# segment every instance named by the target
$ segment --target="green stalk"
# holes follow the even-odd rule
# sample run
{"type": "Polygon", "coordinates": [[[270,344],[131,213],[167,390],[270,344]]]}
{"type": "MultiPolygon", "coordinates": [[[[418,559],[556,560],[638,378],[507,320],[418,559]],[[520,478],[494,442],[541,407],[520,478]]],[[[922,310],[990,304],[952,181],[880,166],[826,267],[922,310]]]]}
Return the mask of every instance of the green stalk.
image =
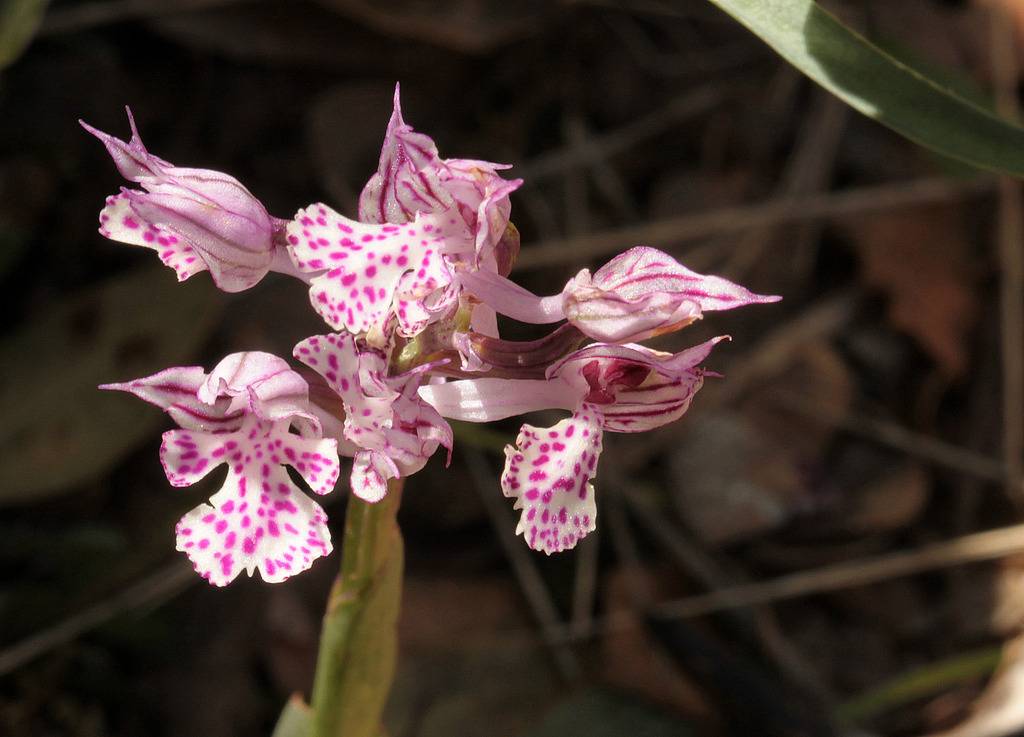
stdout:
{"type": "Polygon", "coordinates": [[[399,614],[403,566],[403,544],[396,517],[400,502],[402,479],[390,481],[386,498],[372,505],[354,496],[349,497],[342,549],[341,571],[332,588],[324,618],[312,695],[312,737],[380,737],[381,717],[394,676],[397,652],[397,622],[399,614]]]}

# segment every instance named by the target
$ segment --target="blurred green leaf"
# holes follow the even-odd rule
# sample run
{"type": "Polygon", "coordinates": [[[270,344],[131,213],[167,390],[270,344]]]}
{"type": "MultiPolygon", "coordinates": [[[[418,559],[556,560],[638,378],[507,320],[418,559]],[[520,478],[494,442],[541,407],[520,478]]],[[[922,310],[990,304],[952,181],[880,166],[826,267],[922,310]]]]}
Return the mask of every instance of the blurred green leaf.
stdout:
{"type": "Polygon", "coordinates": [[[0,364],[6,368],[0,379],[0,457],[0,506],[42,499],[97,476],[166,422],[159,411],[135,398],[98,391],[97,384],[137,378],[178,363],[189,361],[216,324],[221,298],[209,284],[178,284],[170,273],[163,269],[133,273],[107,282],[54,305],[0,345],[0,364]]]}
{"type": "Polygon", "coordinates": [[[553,709],[538,728],[529,732],[527,737],[565,737],[575,735],[586,735],[590,737],[676,737],[686,737],[695,733],[687,723],[661,711],[607,691],[594,689],[580,692],[553,709]]]}
{"type": "Polygon", "coordinates": [[[17,59],[27,47],[36,33],[44,15],[49,0],[0,0],[0,69],[7,67],[17,59]]]}
{"type": "Polygon", "coordinates": [[[311,713],[309,708],[297,694],[289,700],[282,712],[271,737],[309,737],[311,730],[311,713]]]}
{"type": "Polygon", "coordinates": [[[839,705],[836,715],[842,722],[853,723],[862,722],[919,699],[946,691],[959,684],[989,675],[996,669],[1003,657],[1002,649],[997,647],[967,652],[915,669],[883,682],[854,698],[839,705]]]}
{"type": "Polygon", "coordinates": [[[891,128],[908,139],[947,157],[984,169],[1024,176],[1024,130],[1000,118],[991,111],[967,100],[915,68],[898,60],[846,26],[811,0],[709,0],[758,36],[796,68],[860,112],[891,128]]]}

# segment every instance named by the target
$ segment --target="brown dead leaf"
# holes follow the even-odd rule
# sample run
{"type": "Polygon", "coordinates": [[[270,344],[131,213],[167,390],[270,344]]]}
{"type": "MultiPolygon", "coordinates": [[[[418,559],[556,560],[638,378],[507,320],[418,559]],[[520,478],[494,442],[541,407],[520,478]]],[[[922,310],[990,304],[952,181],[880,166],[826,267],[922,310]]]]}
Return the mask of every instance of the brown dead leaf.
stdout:
{"type": "MultiPolygon", "coordinates": [[[[695,682],[679,670],[668,656],[664,654],[642,625],[617,630],[603,638],[601,653],[604,679],[609,685],[640,694],[652,702],[672,707],[700,721],[712,718],[711,707],[695,682]]],[[[627,611],[631,605],[631,592],[635,590],[637,576],[642,577],[657,601],[677,592],[667,590],[668,577],[659,577],[648,570],[643,571],[619,569],[607,575],[607,611],[627,611]]]]}
{"type": "Polygon", "coordinates": [[[908,463],[894,472],[867,484],[852,495],[850,509],[844,517],[846,528],[855,533],[881,533],[900,529],[912,524],[923,510],[930,496],[929,474],[918,464],[908,463]]]}
{"type": "Polygon", "coordinates": [[[889,320],[894,327],[914,337],[948,377],[961,376],[969,365],[965,340],[977,317],[978,307],[974,291],[976,277],[969,265],[977,260],[966,230],[962,208],[944,205],[903,210],[848,223],[847,228],[862,262],[863,278],[867,285],[883,292],[889,299],[889,320]]]}

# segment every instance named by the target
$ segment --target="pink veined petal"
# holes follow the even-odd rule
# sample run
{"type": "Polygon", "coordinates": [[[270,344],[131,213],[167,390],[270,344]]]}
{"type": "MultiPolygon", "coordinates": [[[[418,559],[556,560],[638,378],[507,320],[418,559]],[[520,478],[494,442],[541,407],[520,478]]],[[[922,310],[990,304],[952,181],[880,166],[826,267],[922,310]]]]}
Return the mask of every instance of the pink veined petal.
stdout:
{"type": "Polygon", "coordinates": [[[249,351],[229,354],[215,366],[198,390],[198,396],[203,402],[212,403],[219,397],[230,397],[230,410],[247,412],[267,421],[289,420],[294,422],[305,436],[319,437],[323,434],[320,420],[310,407],[307,382],[283,359],[267,352],[249,351]]]}
{"type": "Polygon", "coordinates": [[[158,177],[165,168],[174,168],[172,164],[149,153],[143,144],[130,109],[125,107],[130,126],[131,138],[126,142],[97,129],[79,120],[82,127],[101,141],[114,161],[116,167],[123,177],[131,181],[139,182],[146,178],[158,177]]]}
{"type": "Polygon", "coordinates": [[[199,390],[199,399],[212,404],[218,396],[241,397],[248,403],[250,386],[267,378],[290,370],[286,361],[276,355],[260,351],[245,351],[231,354],[222,359],[211,371],[199,390]]]}
{"type": "Polygon", "coordinates": [[[387,452],[397,465],[403,477],[421,470],[440,444],[448,450],[447,463],[450,464],[453,445],[453,431],[436,409],[419,396],[418,390],[429,366],[423,365],[415,370],[388,380],[390,385],[400,393],[393,406],[393,417],[391,426],[383,435],[387,452]]]}
{"type": "Polygon", "coordinates": [[[216,285],[224,291],[237,292],[253,286],[264,277],[274,261],[274,222],[262,204],[234,177],[218,171],[177,167],[150,154],[143,145],[129,111],[132,134],[130,141],[125,142],[82,123],[84,128],[101,140],[124,177],[141,185],[146,191],[123,189],[101,214],[101,233],[113,239],[155,248],[165,263],[175,269],[181,281],[202,270],[209,270],[216,285]]]}
{"type": "Polygon", "coordinates": [[[393,103],[394,107],[385,135],[377,171],[365,185],[359,199],[359,217],[363,222],[401,224],[412,220],[418,212],[431,212],[449,209],[453,204],[452,197],[440,182],[439,175],[443,167],[436,145],[429,136],[416,132],[403,120],[400,101],[400,86],[396,84],[393,103]]]}
{"type": "Polygon", "coordinates": [[[265,232],[270,217],[264,205],[235,177],[220,171],[198,168],[172,167],[161,171],[162,176],[155,181],[144,180],[140,183],[151,193],[158,196],[187,197],[193,201],[189,204],[215,209],[218,214],[217,222],[211,224],[220,235],[227,237],[240,249],[251,252],[263,252],[265,232]]]}
{"type": "Polygon", "coordinates": [[[226,585],[244,570],[250,575],[257,569],[265,581],[278,582],[309,567],[315,559],[330,553],[331,544],[324,511],[295,486],[282,465],[294,465],[319,494],[328,492],[338,477],[338,466],[335,440],[305,439],[288,432],[286,422],[268,423],[249,416],[239,431],[214,435],[184,431],[167,432],[161,454],[169,478],[174,485],[187,485],[224,462],[230,467],[223,487],[206,503],[184,515],[177,528],[177,549],[187,554],[198,572],[216,586],[226,585]]]}
{"type": "Polygon", "coordinates": [[[403,274],[412,272],[425,281],[417,286],[417,294],[431,288],[444,288],[451,279],[443,262],[444,254],[466,249],[471,242],[461,221],[455,214],[419,215],[414,222],[400,225],[359,223],[348,219],[322,204],[315,204],[300,212],[287,227],[289,251],[297,267],[306,272],[320,272],[311,282],[310,298],[314,308],[332,327],[365,334],[375,327],[380,332],[393,309],[396,289],[403,274]]]}
{"type": "Polygon", "coordinates": [[[545,380],[481,378],[451,381],[441,384],[430,384],[419,387],[419,396],[431,405],[444,417],[473,422],[488,422],[548,408],[575,409],[586,390],[585,386],[578,389],[560,380],[545,380]]]}
{"type": "Polygon", "coordinates": [[[696,367],[708,357],[716,345],[723,341],[730,340],[730,336],[717,336],[702,343],[675,354],[654,350],[642,345],[632,344],[608,344],[596,343],[583,347],[551,365],[546,371],[547,378],[561,376],[572,383],[579,384],[578,380],[574,381],[572,376],[578,376],[582,367],[591,362],[596,361],[605,366],[630,364],[669,374],[696,367]]]}
{"type": "Polygon", "coordinates": [[[588,336],[602,342],[623,343],[639,341],[682,328],[700,318],[702,314],[699,304],[687,298],[663,293],[655,293],[632,300],[623,299],[613,292],[591,289],[580,289],[567,296],[564,301],[564,312],[567,320],[588,336]]]}
{"type": "Polygon", "coordinates": [[[107,390],[126,391],[166,411],[178,425],[185,429],[220,432],[236,430],[242,423],[241,412],[229,410],[229,400],[221,399],[209,405],[198,398],[198,391],[207,377],[201,366],[169,368],[147,377],[125,382],[100,385],[100,389],[107,390]]]}
{"type": "MultiPolygon", "coordinates": [[[[630,249],[614,258],[594,273],[589,285],[599,289],[615,293],[623,299],[634,300],[655,293],[673,294],[696,302],[702,311],[731,309],[750,304],[780,301],[781,297],[758,295],[721,277],[702,275],[683,266],[669,255],[657,249],[639,246],[630,249]]],[[[590,276],[588,272],[581,272],[581,276],[590,276]]]]}
{"type": "Polygon", "coordinates": [[[100,224],[99,233],[105,237],[118,242],[146,247],[156,251],[162,263],[175,271],[179,281],[183,281],[196,274],[208,269],[206,264],[189,242],[169,228],[149,221],[133,209],[127,195],[122,193],[107,198],[106,204],[99,216],[100,224]]]}
{"type": "Polygon", "coordinates": [[[530,548],[549,554],[569,549],[596,527],[596,508],[593,487],[591,483],[602,448],[601,414],[585,404],[579,411],[550,428],[540,428],[523,424],[515,446],[506,446],[506,466],[501,478],[501,485],[505,496],[517,499],[513,509],[523,510],[515,533],[522,534],[530,548]]]}
{"type": "Polygon", "coordinates": [[[371,450],[362,450],[355,455],[350,483],[353,494],[367,502],[374,503],[379,501],[387,494],[387,480],[399,476],[399,470],[394,461],[383,452],[371,450]]]}
{"type": "Polygon", "coordinates": [[[699,369],[691,369],[671,378],[653,371],[644,383],[634,388],[626,388],[618,391],[614,403],[601,406],[606,431],[629,433],[647,431],[670,423],[680,418],[689,408],[694,396],[703,385],[704,373],[699,369]]]}
{"type": "Polygon", "coordinates": [[[217,287],[228,292],[240,292],[253,286],[265,276],[273,260],[272,228],[269,215],[260,227],[233,213],[216,207],[212,202],[193,198],[185,188],[172,183],[149,186],[149,192],[123,189],[121,194],[128,199],[134,212],[147,221],[157,224],[186,241],[205,263],[217,287]]]}
{"type": "Polygon", "coordinates": [[[290,368],[273,374],[253,383],[248,389],[250,410],[260,418],[269,421],[288,420],[297,421],[302,432],[308,436],[319,437],[323,434],[320,421],[309,405],[309,392],[307,382],[296,372],[290,368]]]}
{"type": "Polygon", "coordinates": [[[560,378],[582,393],[585,402],[600,409],[603,416],[604,429],[616,432],[640,432],[667,424],[679,418],[687,411],[694,396],[703,384],[705,372],[697,366],[725,336],[721,336],[676,354],[661,353],[638,345],[616,345],[596,344],[580,349],[549,369],[549,376],[560,378]]]}
{"type": "Polygon", "coordinates": [[[463,209],[465,222],[474,224],[474,233],[478,257],[493,258],[493,249],[501,238],[509,221],[511,209],[510,194],[522,185],[523,179],[507,180],[498,175],[497,171],[512,168],[508,165],[465,159],[453,159],[445,161],[444,185],[463,209]]]}

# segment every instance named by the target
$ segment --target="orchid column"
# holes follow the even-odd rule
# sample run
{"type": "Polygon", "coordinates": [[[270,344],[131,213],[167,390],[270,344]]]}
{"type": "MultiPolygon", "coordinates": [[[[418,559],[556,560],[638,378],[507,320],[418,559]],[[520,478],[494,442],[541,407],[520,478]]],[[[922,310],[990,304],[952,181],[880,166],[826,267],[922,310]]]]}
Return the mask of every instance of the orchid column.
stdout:
{"type": "Polygon", "coordinates": [[[681,329],[711,311],[773,301],[722,279],[696,274],[658,250],[635,246],[593,273],[581,270],[558,295],[539,298],[507,279],[520,245],[508,197],[522,182],[501,178],[502,164],[440,157],[433,141],[403,122],[397,89],[378,169],[362,192],[357,220],[319,203],[301,209],[291,221],[275,217],[239,182],[223,173],[177,167],[147,152],[133,123],[128,143],[85,126],[105,144],[123,177],[140,186],[110,197],[100,216],[100,232],[111,239],[153,249],[181,280],[208,270],[219,289],[237,291],[253,287],[271,270],[300,279],[309,286],[310,303],[331,330],[296,343],[292,363],[265,352],[230,354],[212,369],[178,367],[103,388],[127,391],[164,409],[180,427],[165,433],[160,456],[171,485],[189,486],[223,464],[229,468],[223,488],[179,521],[176,545],[211,584],[225,586],[243,572],[277,583],[308,568],[333,550],[326,514],[306,493],[326,494],[336,486],[340,456],[352,458],[341,568],[327,604],[309,722],[302,730],[312,737],[376,737],[394,670],[402,569],[402,542],[396,519],[403,482],[444,445],[451,460],[453,434],[445,417],[483,423],[551,407],[569,414],[549,429],[523,425],[515,444],[508,446],[501,488],[522,512],[517,529],[529,547],[549,554],[571,548],[597,525],[594,480],[605,432],[641,432],[673,421],[684,415],[707,374],[700,366],[723,336],[674,354],[651,350],[636,342],[681,329]],[[558,325],[534,342],[505,341],[498,336],[497,313],[528,323],[558,325]],[[296,487],[284,467],[291,466],[308,488],[296,487]]]}

